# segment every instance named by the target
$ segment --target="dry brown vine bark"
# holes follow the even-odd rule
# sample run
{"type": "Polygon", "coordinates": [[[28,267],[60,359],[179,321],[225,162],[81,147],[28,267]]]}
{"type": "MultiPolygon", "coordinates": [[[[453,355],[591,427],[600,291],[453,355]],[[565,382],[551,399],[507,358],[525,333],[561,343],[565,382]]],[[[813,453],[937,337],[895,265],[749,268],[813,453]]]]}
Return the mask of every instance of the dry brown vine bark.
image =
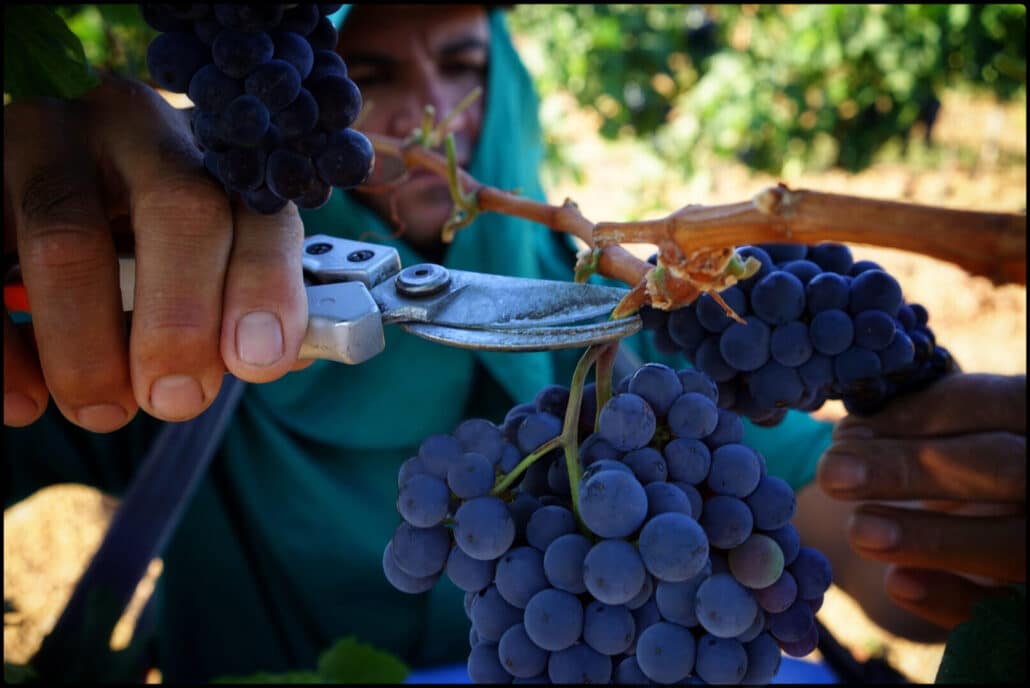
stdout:
{"type": "MultiPolygon", "coordinates": [[[[820,241],[852,242],[911,251],[950,262],[997,284],[1026,284],[1026,215],[950,209],[777,186],[763,189],[748,201],[712,206],[688,205],[659,220],[591,223],[568,198],[560,207],[538,202],[483,184],[459,168],[455,175],[461,193],[474,200],[474,212],[495,212],[524,218],[576,236],[598,251],[596,272],[634,287],[615,315],[631,312],[646,302],[665,309],[687,305],[705,290],[714,294],[740,277],[739,267],[734,277],[726,271],[734,246],[758,243],[816,243],[820,241]],[[621,243],[648,243],[658,247],[660,271],[621,248],[621,243]]],[[[424,168],[448,178],[448,159],[418,143],[377,135],[369,135],[377,154],[399,157],[408,169],[424,168]]]]}

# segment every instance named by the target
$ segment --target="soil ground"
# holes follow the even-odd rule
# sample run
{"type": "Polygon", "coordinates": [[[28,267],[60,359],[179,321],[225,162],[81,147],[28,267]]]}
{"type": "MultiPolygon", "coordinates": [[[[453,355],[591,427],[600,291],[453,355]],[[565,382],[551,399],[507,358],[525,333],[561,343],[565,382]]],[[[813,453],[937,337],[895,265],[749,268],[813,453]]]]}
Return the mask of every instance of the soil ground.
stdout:
{"type": "MultiPolygon", "coordinates": [[[[782,179],[752,174],[733,164],[720,165],[686,186],[659,184],[658,217],[689,203],[713,204],[740,201],[779,181],[801,188],[959,208],[1026,213],[1026,101],[1003,107],[986,100],[950,93],[944,101],[933,137],[940,153],[935,164],[880,163],[856,176],[838,172],[782,179]]],[[[55,622],[104,533],[118,502],[83,486],[64,485],[48,488],[4,512],[4,658],[10,662],[25,662],[55,622]]],[[[996,286],[947,263],[892,249],[852,246],[857,257],[878,261],[900,281],[907,300],[927,306],[935,334],[967,371],[1026,374],[1026,286],[996,286]]],[[[559,204],[567,195],[577,201],[586,216],[595,220],[631,220],[640,204],[640,185],[626,183],[628,169],[641,179],[657,174],[637,147],[598,141],[588,116],[572,113],[565,123],[574,136],[571,151],[583,163],[587,176],[580,185],[565,183],[553,188],[552,201],[559,204]]],[[[912,643],[888,634],[867,619],[849,597],[833,587],[818,616],[859,660],[875,654],[883,655],[913,682],[933,683],[944,645],[912,643]]],[[[132,623],[161,569],[156,560],[112,641],[115,646],[124,644],[131,633],[132,623]]],[[[836,419],[843,410],[830,403],[819,414],[836,419]]],[[[646,256],[652,247],[630,247],[646,256]]],[[[545,107],[564,107],[563,103],[545,103],[545,107]]]]}

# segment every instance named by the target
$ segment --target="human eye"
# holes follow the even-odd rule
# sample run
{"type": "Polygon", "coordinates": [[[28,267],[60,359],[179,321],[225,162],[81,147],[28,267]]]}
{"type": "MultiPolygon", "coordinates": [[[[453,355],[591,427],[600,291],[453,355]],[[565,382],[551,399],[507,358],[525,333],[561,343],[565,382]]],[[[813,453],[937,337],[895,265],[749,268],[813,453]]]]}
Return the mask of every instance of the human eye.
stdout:
{"type": "Polygon", "coordinates": [[[344,58],[347,65],[349,78],[361,88],[367,88],[377,86],[388,86],[395,82],[397,77],[395,66],[387,61],[378,59],[364,59],[357,57],[348,60],[344,58]]]}

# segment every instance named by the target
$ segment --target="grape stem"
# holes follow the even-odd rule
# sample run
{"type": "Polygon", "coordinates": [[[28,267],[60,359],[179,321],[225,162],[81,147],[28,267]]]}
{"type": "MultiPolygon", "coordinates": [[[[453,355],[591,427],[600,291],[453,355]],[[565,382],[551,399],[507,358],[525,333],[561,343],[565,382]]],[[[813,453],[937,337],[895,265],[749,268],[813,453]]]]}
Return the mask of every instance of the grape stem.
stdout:
{"type": "Polygon", "coordinates": [[[605,350],[617,345],[617,343],[596,344],[588,348],[581,357],[574,371],[569,388],[569,394],[561,437],[570,489],[572,509],[581,530],[588,532],[580,517],[579,508],[579,482],[581,474],[578,446],[579,419],[586,378],[589,370],[605,350]]]}
{"type": "MultiPolygon", "coordinates": [[[[975,275],[985,276],[997,284],[1026,284],[1026,215],[953,209],[797,189],[781,184],[761,190],[748,201],[711,206],[688,205],[662,218],[647,221],[593,223],[584,216],[575,203],[567,199],[559,207],[535,201],[483,184],[459,168],[455,177],[480,212],[496,212],[526,219],[575,236],[600,253],[596,265],[598,274],[636,286],[620,312],[631,312],[647,303],[666,310],[689,304],[703,292],[721,291],[742,278],[741,267],[732,260],[735,246],[760,243],[817,243],[821,241],[851,242],[911,251],[948,261],[975,275]],[[622,243],[646,243],[659,247],[659,264],[671,268],[661,291],[642,283],[653,266],[623,249],[622,243]]],[[[424,168],[448,178],[447,159],[419,143],[369,133],[377,155],[400,157],[408,169],[424,168]]]]}
{"type": "Polygon", "coordinates": [[[562,436],[560,435],[547,441],[520,461],[508,474],[501,476],[490,493],[493,496],[499,496],[507,490],[521,474],[540,458],[548,453],[552,450],[562,446],[562,436]]]}
{"type": "Polygon", "coordinates": [[[612,373],[618,341],[590,346],[582,355],[575,368],[569,388],[569,396],[560,434],[544,443],[520,461],[510,473],[500,476],[490,494],[497,497],[507,491],[519,476],[544,455],[559,447],[563,448],[570,489],[572,509],[580,528],[586,535],[590,534],[580,516],[578,505],[579,483],[581,475],[578,445],[579,419],[586,380],[591,367],[597,362],[596,387],[598,404],[597,419],[599,419],[601,406],[611,397],[612,373]]]}

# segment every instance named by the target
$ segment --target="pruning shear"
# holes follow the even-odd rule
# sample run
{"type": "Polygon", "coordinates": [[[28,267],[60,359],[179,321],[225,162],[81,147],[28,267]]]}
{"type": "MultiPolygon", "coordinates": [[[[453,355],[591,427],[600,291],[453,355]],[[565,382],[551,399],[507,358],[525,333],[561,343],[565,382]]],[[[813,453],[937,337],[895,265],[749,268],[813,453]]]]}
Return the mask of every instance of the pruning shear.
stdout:
{"type": "MultiPolygon", "coordinates": [[[[642,328],[639,315],[610,320],[610,312],[629,290],[582,283],[515,277],[449,269],[431,262],[402,267],[398,252],[393,247],[317,234],[305,239],[302,262],[308,302],[308,325],[298,358],[331,360],[349,364],[360,364],[385,350],[384,326],[394,324],[424,339],[462,348],[495,351],[535,351],[589,346],[629,336],[642,328]]],[[[17,263],[5,272],[4,303],[10,311],[30,312],[17,263]]],[[[130,255],[119,257],[123,309],[132,311],[135,261],[130,255]]]]}

